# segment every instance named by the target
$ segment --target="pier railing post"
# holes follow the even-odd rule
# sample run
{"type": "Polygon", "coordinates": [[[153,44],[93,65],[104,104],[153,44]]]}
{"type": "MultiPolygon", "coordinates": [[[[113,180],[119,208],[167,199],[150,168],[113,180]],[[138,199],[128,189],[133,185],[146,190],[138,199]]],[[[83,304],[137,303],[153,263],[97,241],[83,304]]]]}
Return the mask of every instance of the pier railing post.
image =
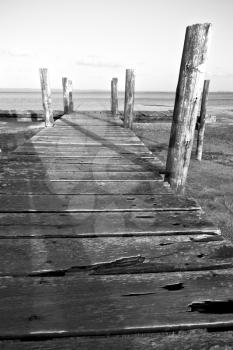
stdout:
{"type": "Polygon", "coordinates": [[[63,100],[64,110],[64,114],[68,114],[69,112],[69,96],[68,83],[68,79],[67,77],[63,77],[62,79],[63,93],[63,100]]]}
{"type": "Polygon", "coordinates": [[[205,125],[207,109],[208,96],[209,90],[209,86],[210,80],[205,80],[204,83],[202,97],[200,115],[200,119],[198,127],[197,141],[196,158],[197,160],[201,161],[202,159],[203,146],[204,142],[205,125]]]}
{"type": "Polygon", "coordinates": [[[134,97],[135,81],[135,77],[134,70],[130,69],[127,69],[126,72],[125,91],[124,113],[124,127],[127,128],[131,128],[132,130],[133,124],[133,119],[134,101],[134,97]]]}
{"type": "Polygon", "coordinates": [[[52,106],[51,91],[48,76],[48,69],[46,68],[39,68],[41,86],[42,94],[42,100],[45,116],[45,125],[46,127],[50,127],[53,126],[54,123],[52,106]]]}
{"type": "Polygon", "coordinates": [[[198,109],[203,83],[209,43],[211,23],[197,24],[187,27],[181,63],[178,83],[176,93],[175,103],[169,145],[166,167],[165,181],[169,182],[172,188],[178,192],[183,192],[187,176],[191,154],[194,134],[197,117],[198,109]]]}
{"type": "Polygon", "coordinates": [[[118,112],[118,93],[117,88],[118,80],[117,78],[113,78],[111,82],[111,111],[113,116],[117,116],[118,112]]]}
{"type": "Polygon", "coordinates": [[[72,81],[70,80],[68,80],[68,102],[69,100],[68,105],[68,109],[69,113],[72,113],[74,109],[73,103],[72,88],[72,81]]]}

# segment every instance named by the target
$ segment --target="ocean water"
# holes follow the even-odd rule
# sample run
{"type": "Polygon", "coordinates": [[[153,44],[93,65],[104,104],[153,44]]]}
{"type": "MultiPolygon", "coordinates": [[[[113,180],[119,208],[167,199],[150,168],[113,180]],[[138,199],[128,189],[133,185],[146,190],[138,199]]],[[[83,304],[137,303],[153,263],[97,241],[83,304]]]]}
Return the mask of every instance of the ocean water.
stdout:
{"type": "MultiPolygon", "coordinates": [[[[38,90],[16,90],[10,89],[6,90],[0,89],[0,110],[38,110],[42,109],[41,92],[38,90]]],[[[175,92],[136,92],[135,97],[135,110],[166,110],[173,109],[175,96],[175,92]]],[[[110,92],[104,91],[74,91],[73,96],[74,106],[75,110],[110,110],[110,92]]],[[[220,109],[225,110],[233,110],[233,92],[213,92],[209,94],[208,108],[212,110],[220,109]]],[[[59,110],[63,110],[63,102],[62,91],[55,90],[57,91],[52,91],[52,104],[54,109],[59,110]]],[[[119,101],[119,109],[123,111],[124,103],[124,93],[120,91],[118,95],[119,101]]]]}

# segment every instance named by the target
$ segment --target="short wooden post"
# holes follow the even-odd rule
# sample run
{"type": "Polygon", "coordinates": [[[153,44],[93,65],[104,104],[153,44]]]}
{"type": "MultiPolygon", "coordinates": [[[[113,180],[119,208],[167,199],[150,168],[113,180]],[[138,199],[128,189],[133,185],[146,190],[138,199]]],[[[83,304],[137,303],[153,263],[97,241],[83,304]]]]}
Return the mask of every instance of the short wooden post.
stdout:
{"type": "Polygon", "coordinates": [[[206,117],[207,109],[208,96],[209,90],[209,86],[210,80],[205,80],[204,83],[202,97],[200,115],[200,122],[198,126],[197,143],[196,155],[196,159],[200,161],[202,160],[202,156],[204,140],[205,126],[206,117]]]}
{"type": "Polygon", "coordinates": [[[72,81],[70,80],[68,80],[68,95],[69,93],[68,102],[69,100],[68,105],[69,114],[70,113],[72,113],[74,108],[73,106],[73,102],[72,89],[72,81]]]}
{"type": "Polygon", "coordinates": [[[68,79],[67,77],[63,77],[62,79],[63,91],[63,100],[64,110],[64,114],[68,114],[69,112],[69,96],[68,83],[68,79]]]}
{"type": "Polygon", "coordinates": [[[117,88],[118,80],[117,78],[113,78],[111,82],[111,111],[113,116],[117,116],[118,112],[118,93],[117,88]]]}
{"type": "Polygon", "coordinates": [[[46,127],[50,127],[53,126],[54,122],[53,115],[52,104],[51,95],[51,91],[48,76],[48,69],[46,68],[39,68],[41,85],[42,95],[42,101],[45,114],[45,125],[46,127]]]}
{"type": "Polygon", "coordinates": [[[172,188],[178,192],[183,192],[187,176],[191,154],[194,134],[197,117],[198,109],[203,83],[208,50],[210,35],[210,30],[211,24],[207,23],[203,24],[197,24],[187,27],[186,32],[178,82],[173,116],[166,167],[165,181],[169,182],[172,188]]]}
{"type": "Polygon", "coordinates": [[[126,71],[125,91],[125,95],[124,112],[124,127],[127,128],[131,128],[132,130],[133,124],[133,119],[134,101],[134,97],[135,81],[135,77],[134,70],[128,69],[126,71]]]}

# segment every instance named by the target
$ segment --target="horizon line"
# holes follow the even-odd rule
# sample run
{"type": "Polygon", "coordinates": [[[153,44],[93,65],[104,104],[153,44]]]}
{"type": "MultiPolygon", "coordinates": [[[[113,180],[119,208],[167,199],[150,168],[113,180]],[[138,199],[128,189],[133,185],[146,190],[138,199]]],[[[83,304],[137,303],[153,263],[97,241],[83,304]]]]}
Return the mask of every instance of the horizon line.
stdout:
{"type": "MultiPolygon", "coordinates": [[[[42,90],[39,88],[0,88],[0,92],[39,92],[42,90]]],[[[173,90],[135,90],[135,93],[174,93],[177,91],[173,90]]],[[[95,92],[108,93],[112,90],[108,89],[109,90],[101,89],[73,89],[73,92],[95,92]]],[[[212,90],[214,91],[210,91],[210,93],[232,93],[233,95],[233,91],[223,90],[212,90]]],[[[62,92],[62,88],[51,88],[51,91],[58,92],[62,92]]],[[[123,93],[126,91],[122,90],[118,90],[119,93],[123,93]]]]}

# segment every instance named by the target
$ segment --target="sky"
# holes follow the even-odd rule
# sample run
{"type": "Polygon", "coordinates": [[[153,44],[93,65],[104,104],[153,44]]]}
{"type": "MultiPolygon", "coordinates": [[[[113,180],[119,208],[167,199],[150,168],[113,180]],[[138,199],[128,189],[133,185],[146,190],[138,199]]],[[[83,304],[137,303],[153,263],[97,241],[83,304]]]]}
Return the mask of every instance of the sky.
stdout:
{"type": "Polygon", "coordinates": [[[172,91],[176,89],[186,27],[191,24],[208,22],[212,23],[212,35],[207,68],[206,78],[211,80],[211,91],[233,91],[233,0],[53,0],[0,0],[0,88],[40,88],[38,67],[45,67],[49,69],[50,84],[52,88],[61,88],[61,76],[67,76],[72,80],[75,89],[109,90],[111,77],[118,77],[120,90],[124,90],[125,68],[135,69],[136,81],[136,89],[142,91],[172,91]]]}

